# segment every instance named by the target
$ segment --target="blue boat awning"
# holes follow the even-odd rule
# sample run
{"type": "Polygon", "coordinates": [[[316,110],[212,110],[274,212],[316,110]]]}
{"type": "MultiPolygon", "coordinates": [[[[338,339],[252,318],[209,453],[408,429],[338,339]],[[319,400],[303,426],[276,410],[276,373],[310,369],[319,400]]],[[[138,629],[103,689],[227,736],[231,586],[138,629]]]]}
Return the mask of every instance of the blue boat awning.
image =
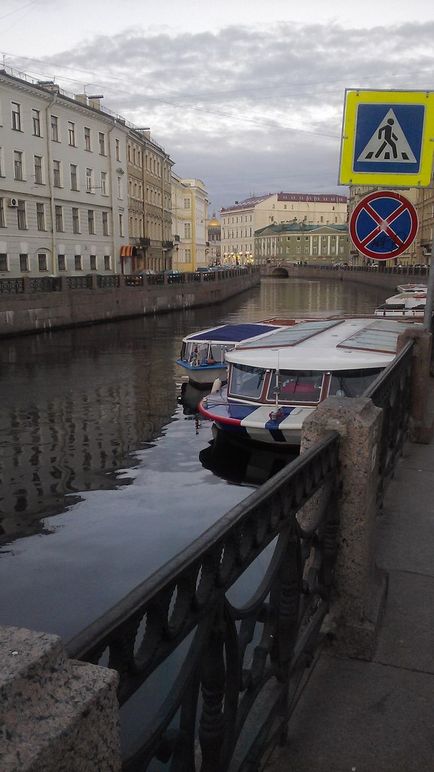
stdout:
{"type": "Polygon", "coordinates": [[[265,333],[276,329],[276,325],[271,325],[256,323],[245,323],[243,324],[229,324],[192,334],[187,336],[186,340],[191,341],[200,341],[200,340],[228,342],[239,342],[265,333]]]}

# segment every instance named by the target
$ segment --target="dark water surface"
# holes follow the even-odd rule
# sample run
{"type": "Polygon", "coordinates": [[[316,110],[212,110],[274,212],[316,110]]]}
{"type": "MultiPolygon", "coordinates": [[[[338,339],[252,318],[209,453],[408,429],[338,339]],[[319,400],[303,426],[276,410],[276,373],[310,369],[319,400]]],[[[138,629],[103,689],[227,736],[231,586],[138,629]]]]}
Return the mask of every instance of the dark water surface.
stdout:
{"type": "Polygon", "coordinates": [[[384,299],[385,291],[330,280],[316,281],[265,279],[260,286],[220,306],[0,341],[0,389],[1,399],[0,434],[0,624],[14,624],[60,634],[67,639],[87,625],[248,494],[287,460],[269,451],[231,451],[212,443],[211,424],[188,415],[178,401],[180,378],[175,363],[183,336],[198,329],[229,321],[251,321],[290,313],[326,311],[353,313],[369,312],[384,299]]]}

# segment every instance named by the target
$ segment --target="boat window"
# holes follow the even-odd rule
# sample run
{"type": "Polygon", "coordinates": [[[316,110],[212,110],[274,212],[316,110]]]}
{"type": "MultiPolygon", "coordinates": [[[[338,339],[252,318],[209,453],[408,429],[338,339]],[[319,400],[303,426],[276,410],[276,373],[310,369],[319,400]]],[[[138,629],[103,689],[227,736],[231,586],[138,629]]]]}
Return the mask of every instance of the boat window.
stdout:
{"type": "Polygon", "coordinates": [[[258,399],[261,394],[266,370],[249,366],[238,364],[233,364],[231,370],[230,387],[229,391],[231,396],[235,396],[258,399]]]}
{"type": "Polygon", "coordinates": [[[193,365],[199,365],[207,363],[208,357],[209,343],[186,342],[181,358],[186,361],[193,365]]]}
{"type": "Polygon", "coordinates": [[[356,397],[361,396],[379,374],[383,368],[372,368],[366,369],[342,371],[336,372],[331,374],[331,380],[329,392],[329,396],[339,396],[356,397]]]}
{"type": "Polygon", "coordinates": [[[277,400],[284,403],[288,402],[292,403],[297,402],[319,402],[320,398],[323,379],[323,372],[313,371],[293,371],[281,370],[277,376],[275,371],[271,376],[267,397],[268,400],[275,401],[277,392],[277,400]]]}
{"type": "Polygon", "coordinates": [[[210,343],[209,359],[217,363],[223,363],[225,360],[225,352],[230,350],[235,346],[228,344],[210,343]]]}

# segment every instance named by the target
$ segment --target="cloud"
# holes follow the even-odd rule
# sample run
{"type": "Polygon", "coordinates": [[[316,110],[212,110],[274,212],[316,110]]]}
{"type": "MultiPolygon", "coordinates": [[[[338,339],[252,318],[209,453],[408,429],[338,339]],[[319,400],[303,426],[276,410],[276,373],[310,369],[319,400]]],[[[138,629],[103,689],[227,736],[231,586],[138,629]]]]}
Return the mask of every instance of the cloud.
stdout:
{"type": "Polygon", "coordinates": [[[337,24],[276,24],[262,27],[230,26],[216,32],[148,34],[135,28],[110,36],[99,36],[68,51],[45,59],[45,66],[67,90],[81,90],[84,82],[104,92],[106,106],[139,126],[149,126],[156,141],[163,145],[175,162],[175,171],[182,176],[197,176],[205,182],[214,209],[218,209],[255,192],[282,190],[291,191],[337,191],[339,141],[345,88],[404,89],[425,89],[432,85],[434,22],[421,24],[413,23],[367,29],[345,29],[337,24]]]}

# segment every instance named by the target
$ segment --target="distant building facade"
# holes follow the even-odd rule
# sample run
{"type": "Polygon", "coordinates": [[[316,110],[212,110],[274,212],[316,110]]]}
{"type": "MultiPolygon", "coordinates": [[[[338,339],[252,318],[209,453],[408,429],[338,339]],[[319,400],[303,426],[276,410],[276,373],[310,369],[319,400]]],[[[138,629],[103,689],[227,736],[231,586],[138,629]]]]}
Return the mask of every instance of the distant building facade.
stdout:
{"type": "Polygon", "coordinates": [[[303,223],[274,223],[255,232],[255,249],[254,256],[256,264],[265,264],[269,261],[310,262],[319,262],[323,260],[329,262],[339,262],[348,261],[349,253],[349,247],[348,228],[346,224],[316,225],[310,225],[303,223]]]}
{"type": "Polygon", "coordinates": [[[415,204],[418,215],[419,224],[418,231],[415,242],[414,259],[415,263],[425,264],[429,263],[432,255],[432,243],[434,228],[434,176],[428,188],[421,188],[416,190],[416,199],[415,204]]]}
{"type": "Polygon", "coordinates": [[[216,217],[214,213],[212,218],[208,222],[208,251],[207,258],[210,265],[221,265],[221,223],[216,217]]]}
{"type": "Polygon", "coordinates": [[[333,194],[306,194],[281,192],[252,197],[221,210],[222,236],[221,246],[223,261],[231,263],[247,263],[255,256],[255,232],[273,223],[303,223],[307,225],[344,225],[347,220],[347,197],[333,194]]]}
{"type": "Polygon", "coordinates": [[[0,73],[1,94],[0,105],[2,120],[0,130],[0,277],[59,275],[78,275],[90,272],[108,273],[119,271],[122,245],[128,244],[128,210],[126,180],[127,129],[122,119],[101,110],[100,97],[89,97],[85,95],[68,96],[52,82],[38,82],[22,77],[16,77],[2,69],[0,73]]]}
{"type": "Polygon", "coordinates": [[[208,196],[203,181],[196,179],[182,179],[172,172],[172,234],[174,243],[173,268],[183,272],[195,271],[199,267],[208,266],[208,244],[207,233],[208,211],[208,196]]]}

